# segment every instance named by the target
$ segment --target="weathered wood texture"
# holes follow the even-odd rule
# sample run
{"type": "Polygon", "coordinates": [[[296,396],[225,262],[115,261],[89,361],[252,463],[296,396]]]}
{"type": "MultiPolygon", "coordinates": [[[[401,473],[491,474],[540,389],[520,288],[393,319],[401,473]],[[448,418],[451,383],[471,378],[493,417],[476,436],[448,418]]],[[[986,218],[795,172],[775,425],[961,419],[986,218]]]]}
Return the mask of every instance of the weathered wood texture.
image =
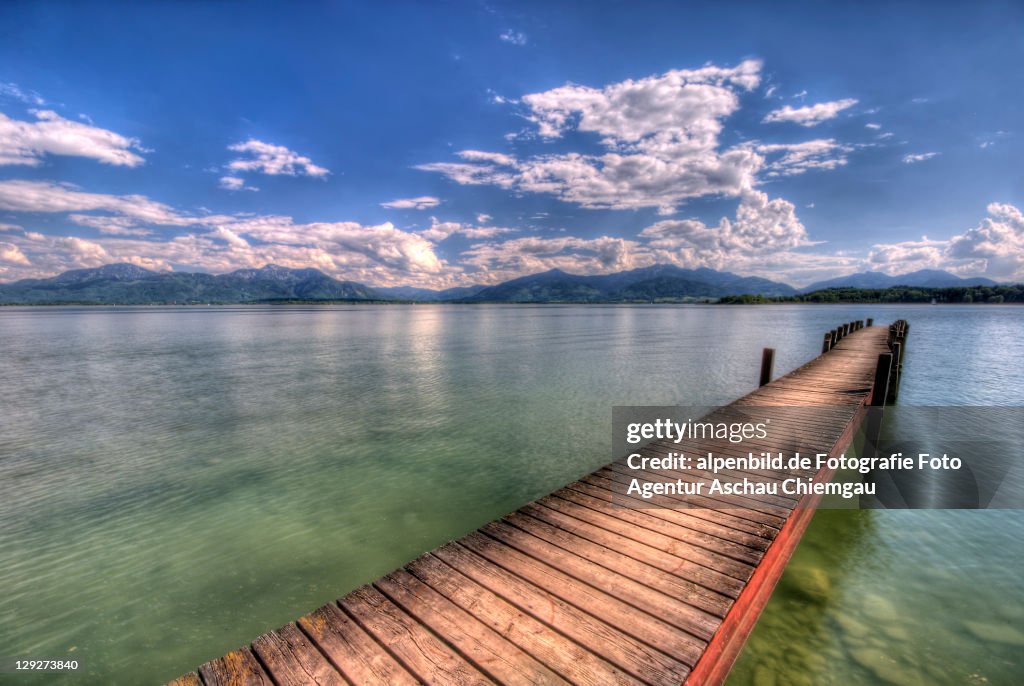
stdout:
{"type": "MultiPolygon", "coordinates": [[[[653,684],[713,684],[722,683],[814,512],[818,497],[747,496],[694,498],[698,508],[665,495],[648,502],[625,495],[625,486],[635,474],[619,460],[468,535],[421,556],[404,567],[258,639],[180,679],[177,683],[212,686],[266,684],[653,684]]],[[[784,439],[737,447],[721,441],[688,441],[680,446],[688,452],[745,455],[748,450],[790,451],[812,442],[837,454],[850,444],[872,389],[878,358],[905,328],[863,327],[858,323],[843,325],[843,335],[827,341],[828,352],[717,412],[749,412],[751,406],[813,406],[825,409],[804,422],[780,417],[784,439]]],[[[650,481],[710,480],[708,473],[661,471],[643,473],[650,481]]],[[[811,477],[826,481],[832,474],[760,471],[758,478],[811,477]]],[[[727,469],[718,478],[741,479],[746,473],[727,469]]]]}

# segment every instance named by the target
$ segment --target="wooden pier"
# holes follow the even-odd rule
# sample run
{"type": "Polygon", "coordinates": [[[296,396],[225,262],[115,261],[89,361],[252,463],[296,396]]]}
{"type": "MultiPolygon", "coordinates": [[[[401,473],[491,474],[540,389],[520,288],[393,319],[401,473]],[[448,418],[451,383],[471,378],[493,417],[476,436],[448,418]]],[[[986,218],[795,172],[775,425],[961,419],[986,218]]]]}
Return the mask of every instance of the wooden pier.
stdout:
{"type": "MultiPolygon", "coordinates": [[[[820,496],[707,498],[706,508],[695,508],[663,495],[658,506],[622,495],[634,471],[619,460],[464,537],[425,554],[403,567],[172,682],[175,686],[401,684],[722,684],[812,517],[820,496]]],[[[761,367],[761,387],[719,412],[742,412],[745,406],[811,406],[827,409],[808,421],[785,426],[786,439],[757,449],[789,452],[812,443],[836,455],[848,448],[865,415],[864,407],[896,398],[907,326],[902,320],[889,327],[864,326],[859,320],[825,333],[822,355],[783,377],[770,381],[773,355],[767,351],[761,367]]],[[[692,453],[742,454],[725,441],[692,441],[682,446],[692,453]]],[[[760,478],[812,477],[827,482],[833,474],[824,472],[759,474],[760,478]]],[[[689,472],[645,474],[650,481],[704,478],[689,472]]]]}

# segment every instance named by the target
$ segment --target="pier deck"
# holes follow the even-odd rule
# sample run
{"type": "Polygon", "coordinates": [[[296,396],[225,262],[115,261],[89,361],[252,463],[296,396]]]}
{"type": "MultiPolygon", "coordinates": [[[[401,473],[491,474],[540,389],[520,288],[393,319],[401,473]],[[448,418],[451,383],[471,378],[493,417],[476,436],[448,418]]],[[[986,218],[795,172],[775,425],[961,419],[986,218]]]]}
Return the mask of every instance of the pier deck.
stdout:
{"type": "MultiPolygon", "coordinates": [[[[815,510],[819,496],[707,498],[708,509],[672,505],[672,497],[663,496],[659,507],[623,496],[632,474],[620,460],[471,533],[427,553],[403,567],[176,680],[175,685],[417,684],[714,684],[723,682],[815,510]]],[[[833,344],[830,351],[719,411],[741,411],[743,405],[827,407],[811,421],[786,426],[786,442],[757,449],[789,452],[812,443],[837,455],[849,445],[861,421],[875,377],[879,354],[890,352],[888,327],[857,328],[833,344]]],[[[681,447],[691,453],[730,453],[728,442],[690,442],[681,447]]],[[[691,473],[650,474],[650,480],[703,477],[691,473]]],[[[828,481],[831,473],[794,475],[828,481]]]]}

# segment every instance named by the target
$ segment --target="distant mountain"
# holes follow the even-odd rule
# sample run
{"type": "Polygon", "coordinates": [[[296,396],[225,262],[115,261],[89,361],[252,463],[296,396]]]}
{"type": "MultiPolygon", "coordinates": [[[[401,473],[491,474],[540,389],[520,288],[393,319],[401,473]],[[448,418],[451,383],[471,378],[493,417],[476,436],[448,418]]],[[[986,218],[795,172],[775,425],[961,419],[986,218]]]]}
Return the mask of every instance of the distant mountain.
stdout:
{"type": "Polygon", "coordinates": [[[409,286],[387,287],[379,287],[375,289],[379,293],[395,299],[425,302],[435,302],[457,300],[469,297],[486,287],[478,285],[466,287],[457,287],[441,290],[434,290],[409,286]]]}
{"type": "MultiPolygon", "coordinates": [[[[658,265],[604,275],[576,275],[556,269],[514,279],[489,287],[475,286],[436,290],[404,286],[375,289],[359,283],[335,279],[315,269],[291,269],[275,265],[217,275],[199,273],[150,271],[130,264],[112,264],[97,268],[72,270],[48,279],[28,279],[0,285],[0,304],[108,304],[112,305],[269,302],[290,300],[319,301],[402,300],[424,302],[506,302],[510,303],[699,301],[734,296],[786,297],[796,295],[798,291],[783,283],[704,268],[685,269],[670,265],[658,265]]],[[[985,278],[962,279],[945,271],[924,270],[898,276],[867,272],[816,283],[799,291],[803,293],[830,288],[882,289],[897,286],[932,288],[996,284],[985,278]]]]}
{"type": "Polygon", "coordinates": [[[831,288],[859,288],[876,289],[903,286],[934,288],[965,286],[987,286],[998,285],[993,281],[984,277],[962,278],[946,271],[925,269],[905,274],[892,276],[876,271],[861,272],[815,283],[801,289],[801,293],[831,288]]]}
{"type": "Polygon", "coordinates": [[[720,272],[705,268],[693,270],[680,268],[670,265],[656,265],[649,267],[605,275],[589,276],[571,274],[557,269],[515,279],[486,288],[462,300],[470,302],[596,302],[710,299],[728,295],[740,295],[744,294],[774,296],[795,294],[796,290],[788,285],[756,277],[743,277],[727,272],[720,272]]]}
{"type": "Polygon", "coordinates": [[[260,269],[245,269],[221,275],[178,272],[156,272],[128,264],[111,264],[99,268],[71,270],[49,279],[29,279],[0,285],[0,304],[82,303],[91,304],[241,303],[280,300],[383,300],[387,297],[368,287],[354,282],[336,280],[315,269],[290,269],[270,264],[260,269]]]}

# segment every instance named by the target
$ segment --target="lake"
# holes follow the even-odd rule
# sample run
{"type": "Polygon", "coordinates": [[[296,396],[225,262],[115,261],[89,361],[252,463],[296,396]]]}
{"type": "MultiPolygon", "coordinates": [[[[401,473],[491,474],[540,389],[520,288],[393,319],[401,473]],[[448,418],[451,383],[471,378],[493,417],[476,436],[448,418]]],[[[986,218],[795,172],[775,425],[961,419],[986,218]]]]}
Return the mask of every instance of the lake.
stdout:
{"type": "MultiPolygon", "coordinates": [[[[841,322],[872,317],[881,324],[903,317],[911,322],[901,404],[1024,405],[1024,311],[1010,306],[528,306],[364,305],[170,308],[0,308],[0,590],[0,656],[76,658],[83,667],[77,675],[21,677],[17,683],[157,684],[174,677],[610,461],[613,405],[725,404],[756,386],[762,346],[776,347],[776,373],[783,374],[819,353],[822,333],[841,322]]],[[[1018,511],[821,511],[815,518],[730,680],[730,684],[809,683],[1019,683],[1023,672],[1024,590],[1018,576],[1024,554],[1024,516],[1018,511]],[[798,580],[815,575],[822,592],[809,599],[798,580]],[[886,651],[904,656],[891,665],[886,651]]]]}

